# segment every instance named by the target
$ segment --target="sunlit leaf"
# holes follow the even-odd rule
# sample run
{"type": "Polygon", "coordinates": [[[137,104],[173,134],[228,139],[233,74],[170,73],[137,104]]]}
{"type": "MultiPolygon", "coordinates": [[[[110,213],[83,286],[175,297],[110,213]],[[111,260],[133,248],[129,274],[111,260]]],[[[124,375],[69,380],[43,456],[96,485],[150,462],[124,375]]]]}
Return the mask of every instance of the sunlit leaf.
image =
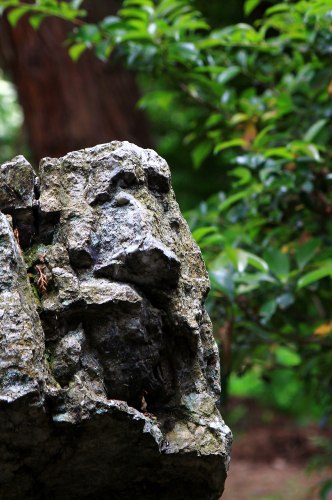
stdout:
{"type": "Polygon", "coordinates": [[[244,5],[244,11],[247,16],[251,14],[254,9],[260,4],[262,0],[246,0],[245,4],[244,5]]]}
{"type": "Polygon", "coordinates": [[[279,345],[275,351],[275,355],[278,362],[283,365],[292,367],[293,366],[298,366],[301,362],[301,358],[298,353],[295,352],[288,347],[280,346],[279,345]]]}
{"type": "Polygon", "coordinates": [[[29,17],[29,23],[34,29],[38,29],[40,27],[41,23],[45,17],[46,16],[40,15],[34,15],[29,17]]]}
{"type": "Polygon", "coordinates": [[[239,272],[243,272],[246,268],[248,264],[249,264],[256,268],[262,272],[268,272],[268,264],[264,260],[257,256],[251,253],[241,249],[228,247],[226,250],[227,255],[229,256],[232,262],[239,272]]]}
{"type": "Polygon", "coordinates": [[[306,274],[298,281],[298,288],[302,288],[320,280],[326,277],[332,277],[332,265],[328,265],[306,274]]]}
{"type": "Polygon", "coordinates": [[[223,142],[217,145],[214,149],[214,153],[216,154],[223,150],[228,149],[234,147],[245,146],[245,142],[244,139],[240,138],[236,138],[238,139],[231,139],[233,140],[223,142]]]}
{"type": "Polygon", "coordinates": [[[311,142],[314,140],[321,130],[325,127],[327,123],[327,119],[322,119],[310,126],[310,127],[307,131],[303,137],[304,141],[311,142]]]}
{"type": "Polygon", "coordinates": [[[23,7],[14,8],[11,10],[9,12],[7,16],[9,21],[11,25],[15,27],[18,22],[23,16],[25,14],[28,12],[29,12],[29,7],[21,6],[23,7]]]}
{"type": "Polygon", "coordinates": [[[71,58],[73,61],[77,61],[82,54],[87,48],[86,44],[84,43],[79,43],[74,45],[69,48],[69,54],[71,58]]]}
{"type": "Polygon", "coordinates": [[[218,76],[217,80],[219,84],[224,84],[228,82],[240,73],[240,68],[236,66],[231,66],[225,70],[218,76]]]}
{"type": "Polygon", "coordinates": [[[249,183],[252,177],[250,170],[244,167],[239,167],[232,170],[231,171],[229,175],[230,175],[239,179],[233,184],[236,186],[241,186],[249,183]]]}

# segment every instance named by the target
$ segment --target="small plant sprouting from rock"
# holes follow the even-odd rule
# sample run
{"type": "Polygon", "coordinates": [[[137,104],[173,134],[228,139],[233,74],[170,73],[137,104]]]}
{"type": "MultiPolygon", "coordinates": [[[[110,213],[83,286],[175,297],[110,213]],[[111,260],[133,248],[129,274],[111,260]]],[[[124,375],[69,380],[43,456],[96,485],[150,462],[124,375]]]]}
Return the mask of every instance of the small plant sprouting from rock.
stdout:
{"type": "Polygon", "coordinates": [[[48,281],[47,277],[45,273],[46,263],[45,261],[46,257],[45,255],[42,255],[39,260],[40,260],[40,264],[36,265],[37,270],[39,274],[39,277],[37,281],[37,287],[40,293],[43,295],[47,294],[48,285],[48,281]]]}
{"type": "Polygon", "coordinates": [[[43,296],[47,295],[50,290],[51,286],[52,277],[48,270],[47,253],[47,248],[43,245],[35,245],[24,252],[24,258],[26,266],[27,274],[34,294],[37,299],[39,299],[43,296]]]}

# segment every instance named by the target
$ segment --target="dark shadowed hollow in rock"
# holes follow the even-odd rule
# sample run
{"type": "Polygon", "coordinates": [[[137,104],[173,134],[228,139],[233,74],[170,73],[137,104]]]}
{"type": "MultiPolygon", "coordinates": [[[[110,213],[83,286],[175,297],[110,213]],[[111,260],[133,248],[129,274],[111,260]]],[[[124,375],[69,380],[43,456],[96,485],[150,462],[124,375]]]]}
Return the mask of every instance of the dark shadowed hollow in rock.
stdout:
{"type": "Polygon", "coordinates": [[[67,154],[64,158],[42,159],[38,178],[28,162],[20,155],[0,168],[0,499],[130,499],[193,500],[218,499],[222,492],[228,464],[231,435],[218,410],[220,394],[218,353],[204,305],[209,286],[208,278],[200,253],[180,212],[170,185],[170,173],[166,162],[151,150],[144,150],[128,143],[114,142],[67,154]]]}

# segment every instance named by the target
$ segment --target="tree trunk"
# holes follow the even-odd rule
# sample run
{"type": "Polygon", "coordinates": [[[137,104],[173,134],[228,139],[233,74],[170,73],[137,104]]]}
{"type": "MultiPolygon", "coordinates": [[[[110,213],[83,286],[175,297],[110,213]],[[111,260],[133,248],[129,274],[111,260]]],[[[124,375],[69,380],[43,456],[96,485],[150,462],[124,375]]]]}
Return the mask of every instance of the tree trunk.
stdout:
{"type": "MultiPolygon", "coordinates": [[[[128,140],[143,146],[150,145],[147,123],[144,115],[135,108],[139,95],[134,76],[119,66],[99,61],[92,53],[85,53],[75,64],[69,57],[65,43],[70,27],[67,23],[52,17],[44,20],[39,30],[35,31],[24,17],[14,29],[2,18],[0,28],[0,53],[3,67],[12,75],[24,113],[27,133],[32,155],[36,159],[46,156],[60,156],[69,151],[113,140],[128,140]]],[[[88,19],[93,22],[116,10],[116,1],[98,0],[97,6],[90,3],[94,19],[88,19]]],[[[89,2],[84,6],[89,8],[89,2]]]]}

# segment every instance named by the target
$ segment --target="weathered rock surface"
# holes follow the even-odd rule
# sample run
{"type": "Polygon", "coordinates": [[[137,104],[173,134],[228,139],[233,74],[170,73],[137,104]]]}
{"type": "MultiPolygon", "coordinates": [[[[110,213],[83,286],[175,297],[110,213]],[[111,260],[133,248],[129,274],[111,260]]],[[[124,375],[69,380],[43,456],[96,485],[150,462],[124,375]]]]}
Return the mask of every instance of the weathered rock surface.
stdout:
{"type": "Polygon", "coordinates": [[[210,285],[200,253],[180,212],[170,185],[170,173],[167,164],[154,151],[141,149],[129,143],[114,142],[71,153],[60,159],[45,158],[40,164],[40,180],[22,156],[0,166],[0,358],[0,498],[9,499],[190,499],[217,499],[222,492],[228,464],[231,435],[219,412],[219,360],[204,302],[210,285]]]}

